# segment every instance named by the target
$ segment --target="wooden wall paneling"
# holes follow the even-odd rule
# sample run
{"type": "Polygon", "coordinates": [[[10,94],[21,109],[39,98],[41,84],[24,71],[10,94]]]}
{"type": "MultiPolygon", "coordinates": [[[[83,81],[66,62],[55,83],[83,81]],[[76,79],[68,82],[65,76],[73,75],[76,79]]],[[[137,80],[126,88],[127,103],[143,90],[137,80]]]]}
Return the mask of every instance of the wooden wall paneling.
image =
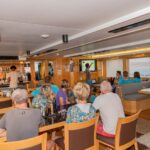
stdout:
{"type": "Polygon", "coordinates": [[[130,59],[124,58],[123,59],[123,71],[128,71],[129,69],[129,62],[128,64],[129,60],[130,59]]]}
{"type": "Polygon", "coordinates": [[[36,85],[35,76],[35,72],[34,61],[32,61],[30,62],[31,72],[31,82],[35,88],[36,85]]]}
{"type": "Polygon", "coordinates": [[[107,74],[106,69],[106,60],[103,60],[102,65],[102,77],[105,78],[106,78],[106,72],[107,74]]]}

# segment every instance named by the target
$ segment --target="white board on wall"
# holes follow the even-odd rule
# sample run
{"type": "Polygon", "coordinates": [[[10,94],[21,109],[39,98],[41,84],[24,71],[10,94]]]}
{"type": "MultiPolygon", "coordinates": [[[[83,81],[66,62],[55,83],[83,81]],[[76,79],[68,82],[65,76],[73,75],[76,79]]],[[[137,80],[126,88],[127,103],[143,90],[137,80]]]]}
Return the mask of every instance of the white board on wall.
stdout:
{"type": "Polygon", "coordinates": [[[118,70],[122,72],[123,72],[123,60],[122,59],[118,59],[116,60],[107,60],[106,63],[106,76],[109,77],[116,77],[116,71],[118,71],[118,70]]]}

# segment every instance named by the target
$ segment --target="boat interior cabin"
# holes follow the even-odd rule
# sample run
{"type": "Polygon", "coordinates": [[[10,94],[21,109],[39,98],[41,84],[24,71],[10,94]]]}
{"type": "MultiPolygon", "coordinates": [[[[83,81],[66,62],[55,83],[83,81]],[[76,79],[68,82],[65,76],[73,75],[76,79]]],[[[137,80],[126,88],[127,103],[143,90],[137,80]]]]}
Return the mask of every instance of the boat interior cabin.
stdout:
{"type": "MultiPolygon", "coordinates": [[[[21,0],[0,0],[0,150],[7,150],[24,149],[33,147],[43,150],[97,150],[114,149],[118,150],[123,149],[148,150],[150,147],[150,0],[127,0],[123,1],[117,0],[67,0],[63,1],[53,0],[33,0],[29,1],[21,0]],[[19,119],[17,110],[21,107],[21,111],[25,107],[32,109],[30,117],[34,115],[34,110],[40,110],[42,118],[44,123],[38,127],[35,136],[19,136],[16,127],[20,128],[20,134],[30,132],[31,125],[30,121],[34,121],[35,117],[28,119],[29,115],[25,115],[19,119]],[[95,117],[91,117],[91,113],[89,109],[93,109],[95,117]],[[114,131],[107,129],[114,125],[114,131]],[[25,98],[27,92],[27,101],[22,104],[25,98]],[[119,115],[121,108],[124,115],[119,115]],[[21,128],[23,121],[25,127],[21,128]],[[107,117],[110,122],[105,121],[107,117]],[[115,124],[115,117],[118,117],[115,124]],[[107,95],[112,93],[112,97],[107,95]],[[86,103],[88,105],[88,112],[86,103]]],[[[23,115],[28,113],[23,111],[23,115]]]]}

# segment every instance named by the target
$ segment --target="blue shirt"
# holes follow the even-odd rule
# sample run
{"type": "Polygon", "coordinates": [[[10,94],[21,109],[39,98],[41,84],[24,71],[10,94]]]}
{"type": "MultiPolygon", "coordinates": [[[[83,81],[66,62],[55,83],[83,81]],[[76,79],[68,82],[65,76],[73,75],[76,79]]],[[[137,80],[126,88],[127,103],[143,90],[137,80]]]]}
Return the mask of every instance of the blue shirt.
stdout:
{"type": "Polygon", "coordinates": [[[134,78],[133,81],[135,83],[141,83],[141,79],[139,78],[134,78]]]}
{"type": "MultiPolygon", "coordinates": [[[[52,84],[51,87],[52,93],[57,94],[59,90],[59,89],[57,85],[52,84]]],[[[41,87],[37,87],[39,88],[35,88],[37,89],[35,90],[31,93],[33,97],[39,95],[41,90],[41,87]]]]}
{"type": "Polygon", "coordinates": [[[119,85],[127,84],[134,83],[134,81],[130,79],[126,80],[122,79],[123,80],[119,80],[118,84],[119,82],[119,85]]]}
{"type": "Polygon", "coordinates": [[[92,103],[95,101],[96,97],[95,95],[91,95],[90,100],[91,104],[92,103]]]}

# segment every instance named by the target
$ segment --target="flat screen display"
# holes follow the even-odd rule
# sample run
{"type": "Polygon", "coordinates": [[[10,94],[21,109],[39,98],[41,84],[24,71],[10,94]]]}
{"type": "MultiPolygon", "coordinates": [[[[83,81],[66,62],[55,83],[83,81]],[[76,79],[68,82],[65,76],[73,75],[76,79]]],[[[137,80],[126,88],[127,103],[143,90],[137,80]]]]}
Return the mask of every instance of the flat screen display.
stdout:
{"type": "Polygon", "coordinates": [[[80,60],[80,71],[84,72],[86,69],[86,64],[88,63],[90,67],[89,70],[92,71],[96,71],[96,67],[97,69],[96,64],[96,60],[80,60]]]}

